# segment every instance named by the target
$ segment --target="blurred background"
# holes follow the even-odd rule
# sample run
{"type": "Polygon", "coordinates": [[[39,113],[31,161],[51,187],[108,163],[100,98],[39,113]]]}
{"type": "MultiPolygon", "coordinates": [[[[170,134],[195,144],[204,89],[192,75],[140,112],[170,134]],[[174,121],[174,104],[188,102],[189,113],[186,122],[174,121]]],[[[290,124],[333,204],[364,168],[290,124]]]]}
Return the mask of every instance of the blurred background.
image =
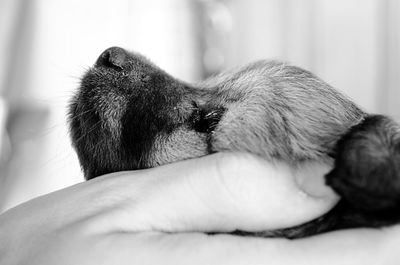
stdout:
{"type": "Polygon", "coordinates": [[[399,90],[400,78],[398,72],[400,61],[400,1],[396,0],[160,0],[0,0],[0,194],[0,212],[30,198],[56,190],[83,180],[76,156],[70,144],[66,122],[66,109],[71,96],[78,86],[80,77],[104,49],[115,45],[140,52],[176,77],[189,82],[195,82],[227,68],[264,58],[285,60],[312,71],[329,83],[351,97],[366,110],[400,117],[399,90]]]}

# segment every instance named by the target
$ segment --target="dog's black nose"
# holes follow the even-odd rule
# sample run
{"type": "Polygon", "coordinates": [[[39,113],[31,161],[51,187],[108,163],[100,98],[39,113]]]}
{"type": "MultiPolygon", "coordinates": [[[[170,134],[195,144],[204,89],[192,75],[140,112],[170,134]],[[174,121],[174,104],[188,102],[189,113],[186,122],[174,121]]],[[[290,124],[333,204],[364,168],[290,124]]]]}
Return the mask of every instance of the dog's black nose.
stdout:
{"type": "Polygon", "coordinates": [[[100,66],[114,68],[118,70],[122,70],[124,69],[124,65],[126,61],[127,57],[127,53],[126,52],[123,48],[117,47],[113,47],[106,49],[99,57],[96,62],[95,66],[100,67],[100,66]]]}

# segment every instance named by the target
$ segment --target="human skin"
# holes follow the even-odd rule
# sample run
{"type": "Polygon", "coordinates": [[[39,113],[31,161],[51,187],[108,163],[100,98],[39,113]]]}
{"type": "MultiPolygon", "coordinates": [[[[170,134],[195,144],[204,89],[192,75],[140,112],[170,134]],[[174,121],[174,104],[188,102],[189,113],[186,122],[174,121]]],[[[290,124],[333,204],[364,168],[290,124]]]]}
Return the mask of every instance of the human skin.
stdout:
{"type": "MultiPolygon", "coordinates": [[[[217,154],[211,156],[190,160],[142,171],[114,173],[37,198],[14,208],[0,215],[0,264],[12,265],[27,264],[33,265],[64,264],[98,265],[103,264],[123,265],[128,264],[308,264],[396,264],[400,257],[396,248],[400,245],[400,227],[396,226],[380,229],[358,229],[334,232],[297,240],[245,237],[223,234],[211,235],[195,231],[206,231],[242,229],[251,231],[277,227],[288,219],[299,222],[325,212],[336,199],[329,191],[319,192],[317,197],[312,195],[315,190],[306,188],[308,195],[290,181],[290,176],[281,165],[271,165],[257,157],[245,154],[217,154]],[[294,211],[302,205],[302,211],[294,211]],[[270,203],[273,198],[276,204],[270,203]],[[267,211],[275,206],[275,210],[267,211]]],[[[285,225],[292,224],[288,220],[285,225]]]]}

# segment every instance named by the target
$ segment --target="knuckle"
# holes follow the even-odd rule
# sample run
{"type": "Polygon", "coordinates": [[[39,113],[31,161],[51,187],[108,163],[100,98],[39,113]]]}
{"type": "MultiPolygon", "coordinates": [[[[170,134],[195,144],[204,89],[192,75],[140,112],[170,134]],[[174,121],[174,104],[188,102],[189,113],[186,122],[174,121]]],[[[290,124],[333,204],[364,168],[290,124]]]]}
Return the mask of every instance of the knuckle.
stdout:
{"type": "Polygon", "coordinates": [[[218,177],[223,179],[230,178],[234,178],[243,176],[249,168],[253,167],[257,161],[254,155],[246,153],[232,152],[227,153],[217,153],[212,161],[218,177]]]}
{"type": "Polygon", "coordinates": [[[243,162],[244,158],[243,154],[239,153],[234,153],[231,152],[227,153],[217,153],[214,158],[213,161],[215,167],[218,171],[222,173],[228,171],[232,171],[232,169],[238,169],[243,162]]]}

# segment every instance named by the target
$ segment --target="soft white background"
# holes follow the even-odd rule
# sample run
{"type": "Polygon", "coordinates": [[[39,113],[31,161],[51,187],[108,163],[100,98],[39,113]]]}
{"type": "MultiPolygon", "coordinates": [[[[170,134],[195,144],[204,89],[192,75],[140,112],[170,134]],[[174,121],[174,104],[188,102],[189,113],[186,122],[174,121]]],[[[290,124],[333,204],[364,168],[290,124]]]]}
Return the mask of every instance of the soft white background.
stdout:
{"type": "Polygon", "coordinates": [[[116,45],[140,52],[172,74],[186,81],[193,82],[226,68],[263,58],[282,59],[309,69],[352,98],[366,110],[400,117],[399,65],[400,59],[400,0],[234,0],[228,1],[196,0],[109,0],[0,0],[0,116],[1,138],[0,191],[0,211],[33,197],[82,181],[77,159],[70,145],[66,124],[66,112],[68,101],[79,83],[79,78],[105,48],[116,45]]]}

